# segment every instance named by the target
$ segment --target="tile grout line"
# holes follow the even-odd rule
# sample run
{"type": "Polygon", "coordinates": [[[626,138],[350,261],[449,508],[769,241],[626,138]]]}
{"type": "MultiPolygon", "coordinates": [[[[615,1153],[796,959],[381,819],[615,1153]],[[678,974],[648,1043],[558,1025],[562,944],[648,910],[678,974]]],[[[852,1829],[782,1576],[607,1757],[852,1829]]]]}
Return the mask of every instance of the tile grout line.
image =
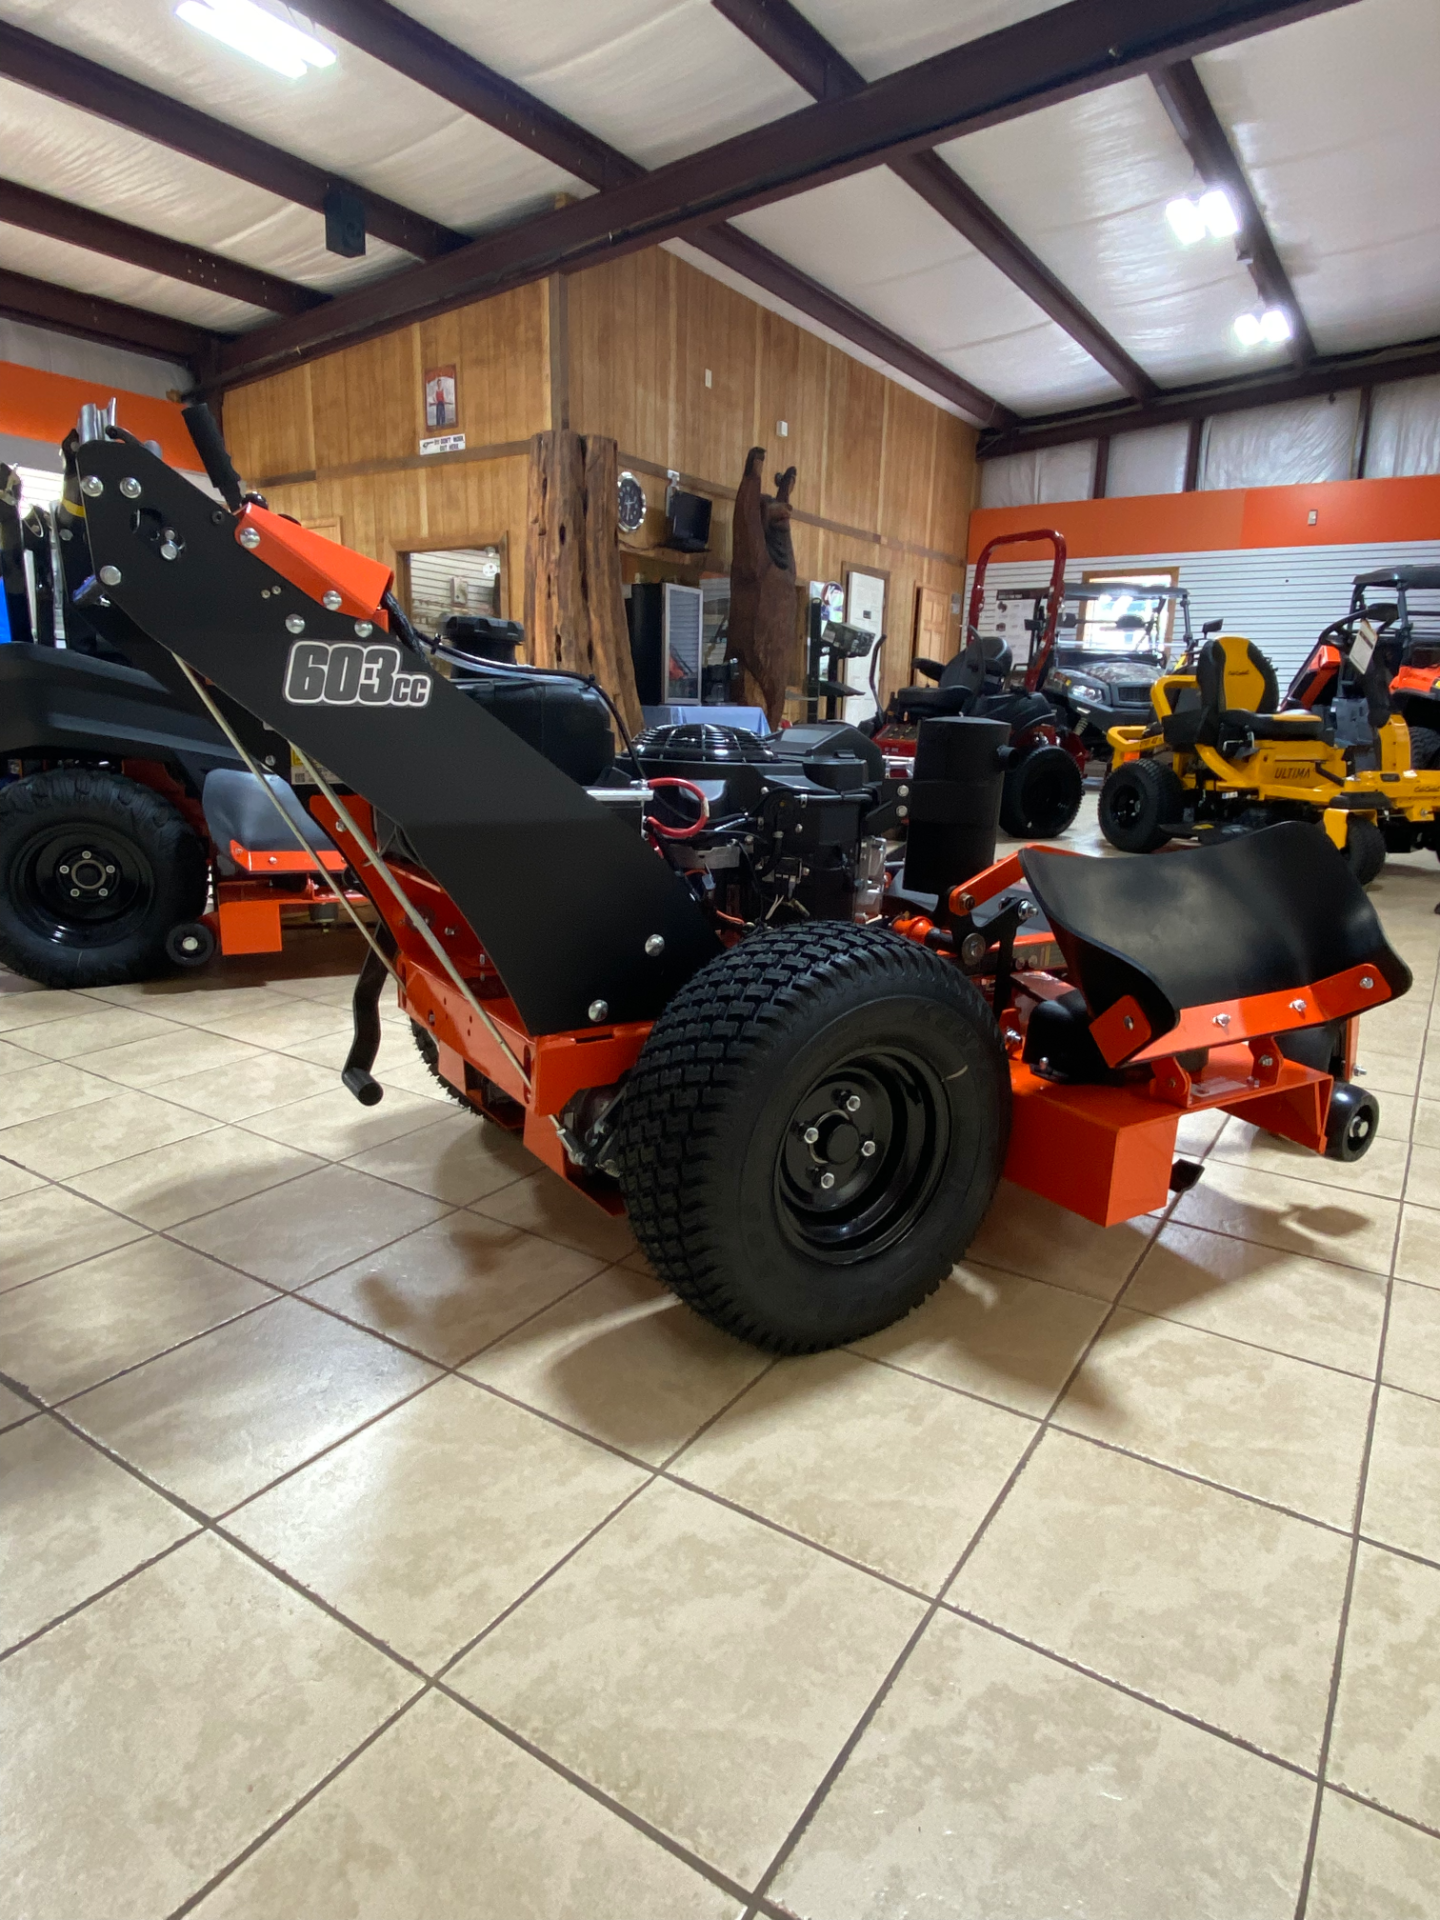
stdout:
{"type": "Polygon", "coordinates": [[[1339,1783],[1327,1783],[1327,1791],[1380,1814],[1396,1823],[1440,1841],[1440,1826],[1428,1824],[1412,1815],[1406,1815],[1380,1801],[1358,1792],[1339,1783]]]}
{"type": "MultiPolygon", "coordinates": [[[[1358,1567],[1369,1472],[1384,1375],[1385,1358],[1404,1218],[1403,1199],[1396,1220],[1368,1417],[1354,1501],[1351,1545],[1336,1637],[1326,1711],[1316,1769],[1316,1789],[1295,1910],[1295,1920],[1306,1920],[1327,1782],[1354,1588],[1358,1567]]],[[[1423,1081],[1428,1041],[1428,1023],[1422,1035],[1417,1070],[1417,1088],[1423,1081]]],[[[1407,1146],[1402,1196],[1408,1187],[1413,1144],[1407,1146]]],[[[1440,983],[1432,985],[1430,1008],[1433,1013],[1440,983]]]]}
{"type": "Polygon", "coordinates": [[[1052,1417],[1104,1334],[1124,1295],[1174,1210],[1175,1195],[1149,1236],[1105,1313],[1057,1389],[1049,1407],[950,1572],[811,1795],[801,1813],[751,1892],[751,1903],[741,1920],[760,1920],[773,1883],[794,1852],[895,1685],[907,1663],[942,1608],[945,1598],[1037,1450],[1052,1417]]]}

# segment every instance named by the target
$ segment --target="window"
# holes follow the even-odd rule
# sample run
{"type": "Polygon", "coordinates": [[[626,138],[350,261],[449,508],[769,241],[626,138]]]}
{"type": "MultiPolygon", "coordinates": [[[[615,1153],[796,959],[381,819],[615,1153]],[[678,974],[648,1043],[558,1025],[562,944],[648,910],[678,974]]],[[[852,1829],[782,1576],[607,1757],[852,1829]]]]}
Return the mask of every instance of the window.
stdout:
{"type": "Polygon", "coordinates": [[[1178,568],[1158,570],[1084,573],[1082,582],[1090,588],[1116,582],[1116,591],[1081,603],[1076,639],[1082,651],[1120,656],[1127,654],[1161,652],[1170,645],[1174,620],[1174,601],[1158,604],[1143,593],[1145,588],[1174,588],[1178,583],[1178,568]]]}

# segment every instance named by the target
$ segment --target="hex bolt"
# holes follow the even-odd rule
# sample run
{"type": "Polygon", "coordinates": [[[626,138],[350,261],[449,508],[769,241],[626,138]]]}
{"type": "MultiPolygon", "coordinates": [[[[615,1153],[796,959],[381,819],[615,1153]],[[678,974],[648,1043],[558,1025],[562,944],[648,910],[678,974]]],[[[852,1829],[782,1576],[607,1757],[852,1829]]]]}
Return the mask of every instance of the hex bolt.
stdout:
{"type": "Polygon", "coordinates": [[[246,549],[252,551],[259,547],[261,536],[259,530],[252,526],[243,527],[238,536],[239,544],[246,549]]]}
{"type": "Polygon", "coordinates": [[[857,1094],[851,1093],[844,1101],[845,1110],[852,1114],[858,1112],[861,1106],[861,1099],[857,1094]]]}
{"type": "Polygon", "coordinates": [[[835,1176],[833,1172],[827,1171],[821,1175],[820,1186],[827,1191],[835,1186],[835,1176]]]}
{"type": "Polygon", "coordinates": [[[812,1146],[818,1143],[820,1136],[818,1128],[812,1125],[804,1130],[803,1138],[805,1143],[812,1146]]]}
{"type": "Polygon", "coordinates": [[[139,498],[142,491],[141,483],[133,477],[124,477],[119,483],[119,490],[122,496],[131,500],[139,498]]]}
{"type": "Polygon", "coordinates": [[[867,1158],[873,1157],[878,1150],[876,1143],[873,1139],[867,1139],[862,1142],[860,1149],[861,1156],[867,1158]]]}
{"type": "Polygon", "coordinates": [[[1307,1010],[1304,998],[1298,998],[1289,1003],[1290,1009],[1298,1013],[1302,1013],[1307,1010]]]}
{"type": "Polygon", "coordinates": [[[104,482],[96,475],[85,475],[80,482],[80,490],[87,498],[97,498],[104,494],[104,482]]]}
{"type": "Polygon", "coordinates": [[[1375,983],[1373,977],[1369,975],[1361,976],[1359,984],[1363,990],[1369,990],[1373,989],[1375,983]]]}
{"type": "Polygon", "coordinates": [[[653,934],[646,939],[644,946],[644,951],[647,956],[653,958],[661,956],[665,949],[665,938],[659,934],[653,934]]]}
{"type": "Polygon", "coordinates": [[[297,614],[292,614],[286,617],[285,624],[287,631],[294,635],[302,634],[305,630],[305,620],[297,614]]]}
{"type": "Polygon", "coordinates": [[[116,586],[121,583],[122,577],[121,570],[113,565],[105,565],[100,568],[99,577],[102,583],[107,586],[116,586]]]}
{"type": "Polygon", "coordinates": [[[896,812],[897,818],[902,819],[908,818],[909,812],[908,806],[900,803],[896,808],[896,812]]]}
{"type": "Polygon", "coordinates": [[[329,611],[338,611],[342,603],[342,596],[338,591],[332,588],[325,591],[322,597],[322,604],[329,611]]]}
{"type": "Polygon", "coordinates": [[[103,898],[108,897],[109,888],[101,887],[98,891],[99,897],[103,898]]]}
{"type": "Polygon", "coordinates": [[[1261,1056],[1259,1063],[1262,1068],[1269,1069],[1274,1066],[1274,1061],[1273,1056],[1261,1056]]]}
{"type": "Polygon", "coordinates": [[[1126,1031],[1133,1031],[1134,1027],[1134,1022],[1133,1017],[1127,1015],[1123,1017],[1123,1026],[1126,1031]]]}
{"type": "Polygon", "coordinates": [[[608,1003],[603,999],[596,999],[590,1003],[587,1010],[589,1019],[593,1023],[598,1023],[606,1020],[609,1012],[608,1003]]]}
{"type": "Polygon", "coordinates": [[[354,627],[355,635],[362,640],[368,638],[373,632],[373,624],[367,620],[356,620],[354,627]]]}
{"type": "Polygon", "coordinates": [[[1227,1014],[1222,1014],[1213,1015],[1213,1024],[1223,1028],[1228,1027],[1231,1022],[1231,1017],[1227,1014]]]}

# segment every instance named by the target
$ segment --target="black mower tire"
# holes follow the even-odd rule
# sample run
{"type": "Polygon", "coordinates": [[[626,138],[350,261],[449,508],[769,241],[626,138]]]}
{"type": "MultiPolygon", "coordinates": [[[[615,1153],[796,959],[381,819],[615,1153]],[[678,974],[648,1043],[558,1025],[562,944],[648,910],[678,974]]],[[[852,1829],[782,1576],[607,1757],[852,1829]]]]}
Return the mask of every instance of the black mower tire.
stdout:
{"type": "Polygon", "coordinates": [[[59,989],[107,986],[142,980],[171,971],[166,943],[173,927],[198,921],[208,901],[208,858],[200,840],[169,801],[142,784],[110,771],[79,768],[37,773],[0,789],[0,963],[43,986],[59,989]]]}
{"type": "Polygon", "coordinates": [[[620,1185],[637,1240],[663,1282],[717,1327],[774,1353],[799,1354],[839,1346],[889,1326],[934,1291],[965,1251],[991,1202],[1003,1166],[1011,1118],[1007,1061],[988,1004],[953,964],[884,930],[821,922],[753,935],[704,967],[665,1008],[649,1036],[623,1097],[617,1141],[620,1185]]]}
{"type": "Polygon", "coordinates": [[[449,1097],[468,1111],[474,1113],[479,1111],[467,1097],[450,1083],[440,1071],[438,1047],[435,1037],[428,1028],[412,1019],[411,1030],[417,1051],[435,1082],[449,1097]]]}
{"type": "Polygon", "coordinates": [[[1020,839],[1050,839],[1062,835],[1076,818],[1083,795],[1083,776],[1077,763],[1063,747],[1047,744],[1035,748],[1005,772],[999,816],[1000,827],[1007,834],[1020,839]]]}
{"type": "Polygon", "coordinates": [[[1409,730],[1411,768],[1416,771],[1440,770],[1440,731],[1428,727],[1412,726],[1409,730]]]}
{"type": "Polygon", "coordinates": [[[1183,785],[1171,768],[1153,759],[1138,759],[1112,769],[1102,786],[1098,806],[1098,823],[1103,837],[1121,853],[1153,853],[1169,843],[1171,835],[1163,830],[1162,823],[1176,821],[1183,815],[1185,796],[1183,785]]]}
{"type": "Polygon", "coordinates": [[[1383,831],[1375,822],[1353,817],[1348,823],[1346,844],[1343,850],[1343,856],[1360,885],[1365,888],[1378,877],[1386,862],[1386,847],[1383,831]]]}

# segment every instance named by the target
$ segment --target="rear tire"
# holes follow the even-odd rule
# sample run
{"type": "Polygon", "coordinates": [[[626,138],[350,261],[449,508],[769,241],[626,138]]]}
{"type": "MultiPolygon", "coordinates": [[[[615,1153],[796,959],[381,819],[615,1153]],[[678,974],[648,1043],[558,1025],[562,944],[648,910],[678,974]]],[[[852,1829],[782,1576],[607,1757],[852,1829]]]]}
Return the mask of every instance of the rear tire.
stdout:
{"type": "Polygon", "coordinates": [[[1083,793],[1083,776],[1075,760],[1061,746],[1047,744],[1036,747],[1004,774],[999,820],[1002,830],[1013,837],[1025,839],[1049,839],[1063,834],[1076,817],[1083,793]]]}
{"type": "Polygon", "coordinates": [[[1416,771],[1440,770],[1440,732],[1428,727],[1412,726],[1409,730],[1412,769],[1416,771]]]}
{"type": "Polygon", "coordinates": [[[1162,823],[1174,823],[1182,817],[1186,790],[1172,769],[1155,760],[1139,759],[1114,768],[1104,782],[1099,799],[1098,822],[1104,838],[1120,852],[1151,853],[1168,844],[1171,835],[1162,829],[1162,823]]]}
{"type": "Polygon", "coordinates": [[[831,922],[756,934],[707,965],[666,1007],[648,1038],[624,1096],[618,1138],[620,1182],[636,1237],[662,1280],[716,1326],[773,1352],[798,1353],[833,1347],[877,1331],[903,1316],[937,1287],[973,1237],[990,1203],[1004,1160],[1010,1113],[1009,1071],[989,1007],[957,968],[891,933],[831,922]]]}
{"type": "Polygon", "coordinates": [[[0,961],[18,973],[50,988],[96,987],[146,979],[170,970],[165,941],[176,924],[197,922],[207,903],[208,861],[201,842],[169,803],[140,783],[104,770],[64,769],[23,778],[0,791],[0,961]]]}
{"type": "Polygon", "coordinates": [[[1348,824],[1347,837],[1343,855],[1360,885],[1367,886],[1376,879],[1385,865],[1386,849],[1383,831],[1375,822],[1352,817],[1348,824]]]}

